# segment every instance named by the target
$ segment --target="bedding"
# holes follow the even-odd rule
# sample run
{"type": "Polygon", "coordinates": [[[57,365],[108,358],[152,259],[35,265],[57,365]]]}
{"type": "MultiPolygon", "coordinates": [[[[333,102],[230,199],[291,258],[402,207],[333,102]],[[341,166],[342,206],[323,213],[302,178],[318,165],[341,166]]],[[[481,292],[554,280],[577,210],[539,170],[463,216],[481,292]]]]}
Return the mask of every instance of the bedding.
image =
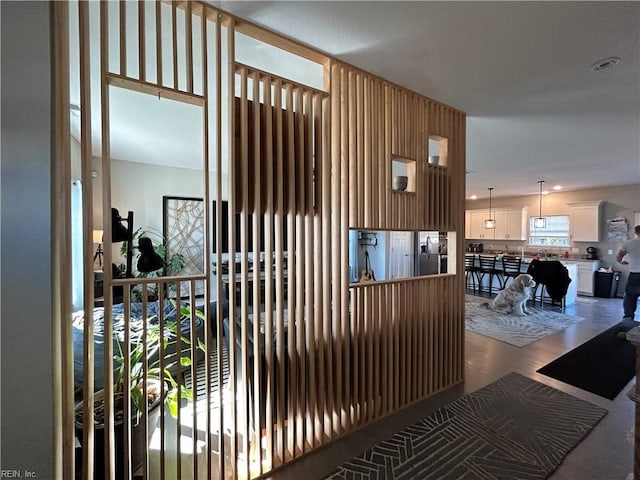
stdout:
{"type": "MultiPolygon", "coordinates": [[[[142,303],[132,303],[130,318],[130,341],[132,348],[141,337],[143,332],[145,318],[147,318],[147,325],[158,325],[158,317],[161,307],[166,321],[176,322],[176,309],[173,303],[167,299],[162,302],[148,302],[145,317],[142,303]]],[[[93,311],[94,345],[94,391],[102,390],[104,383],[104,307],[95,307],[93,311]]],[[[77,395],[81,394],[83,387],[83,374],[84,315],[84,311],[74,312],[72,319],[74,352],[74,389],[77,395]]],[[[122,344],[125,338],[125,327],[124,304],[114,304],[112,308],[113,342],[113,357],[119,356],[118,342],[122,344]]],[[[191,339],[191,318],[184,318],[180,323],[180,329],[182,336],[191,339]]],[[[204,342],[204,334],[205,322],[197,316],[195,320],[196,332],[196,338],[204,342]]],[[[175,341],[170,340],[165,351],[169,354],[175,352],[175,341]]],[[[204,353],[198,349],[199,360],[204,357],[204,353]]],[[[183,350],[190,349],[190,345],[184,345],[183,350]]],[[[185,356],[190,356],[190,352],[185,352],[185,356]]],[[[167,332],[168,337],[172,336],[171,332],[167,332]]]]}

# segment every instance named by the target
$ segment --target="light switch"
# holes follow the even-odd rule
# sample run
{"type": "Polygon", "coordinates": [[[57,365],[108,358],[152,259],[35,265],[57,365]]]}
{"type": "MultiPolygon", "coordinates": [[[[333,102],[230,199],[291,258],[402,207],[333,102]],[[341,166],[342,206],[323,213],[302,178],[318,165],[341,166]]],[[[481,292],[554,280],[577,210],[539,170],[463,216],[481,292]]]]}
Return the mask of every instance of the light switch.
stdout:
{"type": "Polygon", "coordinates": [[[613,253],[613,250],[611,249],[610,249],[606,252],[610,255],[614,254],[613,253]]]}
{"type": "Polygon", "coordinates": [[[579,253],[579,249],[576,247],[574,247],[570,250],[572,250],[572,253],[579,253]]]}

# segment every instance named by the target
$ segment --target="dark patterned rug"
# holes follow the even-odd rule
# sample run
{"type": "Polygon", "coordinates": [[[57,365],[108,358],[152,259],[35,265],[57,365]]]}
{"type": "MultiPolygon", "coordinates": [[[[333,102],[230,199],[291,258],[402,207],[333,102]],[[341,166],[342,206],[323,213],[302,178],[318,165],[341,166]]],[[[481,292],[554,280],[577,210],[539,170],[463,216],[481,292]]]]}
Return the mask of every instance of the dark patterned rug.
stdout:
{"type": "Polygon", "coordinates": [[[433,414],[379,443],[363,454],[345,463],[327,478],[357,480],[426,479],[457,479],[472,480],[497,479],[512,480],[545,479],[559,466],[565,457],[587,434],[608,411],[602,408],[515,373],[511,373],[497,381],[438,410],[433,414]]]}

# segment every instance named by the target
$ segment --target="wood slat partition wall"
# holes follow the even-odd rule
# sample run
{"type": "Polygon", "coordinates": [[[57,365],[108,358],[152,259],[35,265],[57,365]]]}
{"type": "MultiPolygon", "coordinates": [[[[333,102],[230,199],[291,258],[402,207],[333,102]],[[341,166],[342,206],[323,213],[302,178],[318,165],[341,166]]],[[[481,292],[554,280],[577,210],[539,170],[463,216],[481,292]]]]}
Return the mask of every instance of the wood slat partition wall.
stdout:
{"type": "MultiPolygon", "coordinates": [[[[222,390],[206,394],[205,405],[219,404],[215,415],[207,408],[205,421],[194,404],[191,416],[181,412],[180,421],[192,424],[174,429],[178,436],[167,434],[172,418],[161,416],[160,477],[255,478],[368,423],[463,380],[463,282],[460,264],[449,275],[349,286],[348,229],[449,231],[456,255],[462,255],[462,242],[454,239],[464,225],[464,114],[318,53],[199,2],[121,2],[115,5],[119,45],[109,63],[107,5],[98,7],[101,22],[102,108],[104,219],[110,215],[109,127],[108,91],[110,84],[205,107],[204,119],[217,143],[211,150],[205,141],[204,191],[214,184],[218,193],[228,181],[228,219],[240,215],[239,229],[229,222],[230,259],[238,253],[239,267],[231,260],[228,286],[229,319],[222,319],[221,301],[216,308],[217,359],[190,366],[192,376],[204,365],[207,379],[214,367],[222,383],[222,350],[228,347],[230,376],[228,401],[222,390]],[[235,31],[239,31],[325,63],[326,92],[235,62],[235,31]],[[201,430],[206,438],[206,463],[193,462],[189,472],[181,466],[178,438],[190,430],[201,430]],[[395,156],[415,163],[415,192],[392,192],[391,162],[395,156]],[[446,166],[428,165],[428,135],[447,138],[446,166]],[[133,31],[125,23],[129,15],[137,16],[139,30],[133,31]],[[220,139],[228,134],[229,156],[224,158],[220,139]],[[138,41],[135,55],[123,46],[138,41]],[[229,178],[222,179],[223,164],[228,163],[229,178]],[[196,76],[196,64],[205,66],[202,77],[196,76]],[[263,257],[264,280],[257,274],[263,257]],[[227,112],[223,112],[223,95],[227,96],[227,112]],[[227,91],[223,91],[222,75],[226,75],[227,91]],[[240,240],[241,250],[235,253],[236,238],[240,240]],[[221,339],[227,321],[228,338],[221,339]]],[[[169,289],[167,282],[179,282],[178,291],[186,292],[198,280],[206,281],[205,312],[208,316],[210,279],[208,275],[162,279],[160,295],[169,289]]],[[[106,321],[111,320],[112,289],[137,283],[140,279],[114,279],[105,274],[106,321]]],[[[216,264],[221,265],[221,202],[216,202],[216,238],[210,238],[206,227],[207,245],[215,244],[216,264]]],[[[110,477],[115,477],[113,451],[113,406],[110,402],[107,456],[110,477]]],[[[91,448],[85,451],[86,478],[90,478],[91,448]]],[[[143,474],[148,475],[152,466],[147,452],[143,474]]],[[[220,281],[216,284],[217,299],[225,296],[220,281]]],[[[208,220],[211,203],[206,194],[205,209],[208,220]]],[[[85,415],[90,415],[92,400],[85,402],[85,415]]],[[[191,437],[193,450],[197,449],[197,438],[191,437]]],[[[124,321],[131,321],[127,305],[124,321]]],[[[110,226],[105,225],[105,238],[110,235],[110,226]]]]}

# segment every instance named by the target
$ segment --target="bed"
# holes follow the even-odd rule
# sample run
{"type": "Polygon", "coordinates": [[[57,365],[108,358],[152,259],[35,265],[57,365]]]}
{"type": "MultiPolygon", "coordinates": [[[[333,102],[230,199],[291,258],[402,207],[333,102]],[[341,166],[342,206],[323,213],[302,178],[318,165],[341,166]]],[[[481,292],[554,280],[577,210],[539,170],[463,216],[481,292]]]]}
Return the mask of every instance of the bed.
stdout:
{"type": "MultiPolygon", "coordinates": [[[[142,303],[132,303],[130,318],[130,342],[132,346],[142,337],[144,325],[144,318],[148,319],[147,326],[158,325],[160,309],[162,308],[165,321],[176,322],[176,308],[174,303],[168,300],[161,302],[148,302],[145,316],[142,303]]],[[[93,311],[94,345],[94,390],[98,391],[104,388],[104,307],[95,307],[93,311]]],[[[73,314],[72,324],[74,349],[74,389],[77,396],[82,394],[84,365],[83,357],[84,327],[85,318],[84,311],[78,311],[73,314]]],[[[112,306],[113,339],[113,357],[119,356],[118,344],[122,344],[125,339],[125,325],[124,304],[120,303],[112,306]]],[[[191,318],[184,317],[180,323],[180,330],[183,337],[191,339],[191,318]]],[[[196,338],[204,343],[204,331],[206,322],[197,316],[195,322],[196,338]]],[[[165,353],[170,354],[175,352],[176,347],[175,336],[171,332],[167,332],[168,342],[165,353]]],[[[190,356],[190,345],[183,345],[184,356],[190,356]]],[[[198,361],[204,357],[204,353],[198,349],[198,361]]]]}

